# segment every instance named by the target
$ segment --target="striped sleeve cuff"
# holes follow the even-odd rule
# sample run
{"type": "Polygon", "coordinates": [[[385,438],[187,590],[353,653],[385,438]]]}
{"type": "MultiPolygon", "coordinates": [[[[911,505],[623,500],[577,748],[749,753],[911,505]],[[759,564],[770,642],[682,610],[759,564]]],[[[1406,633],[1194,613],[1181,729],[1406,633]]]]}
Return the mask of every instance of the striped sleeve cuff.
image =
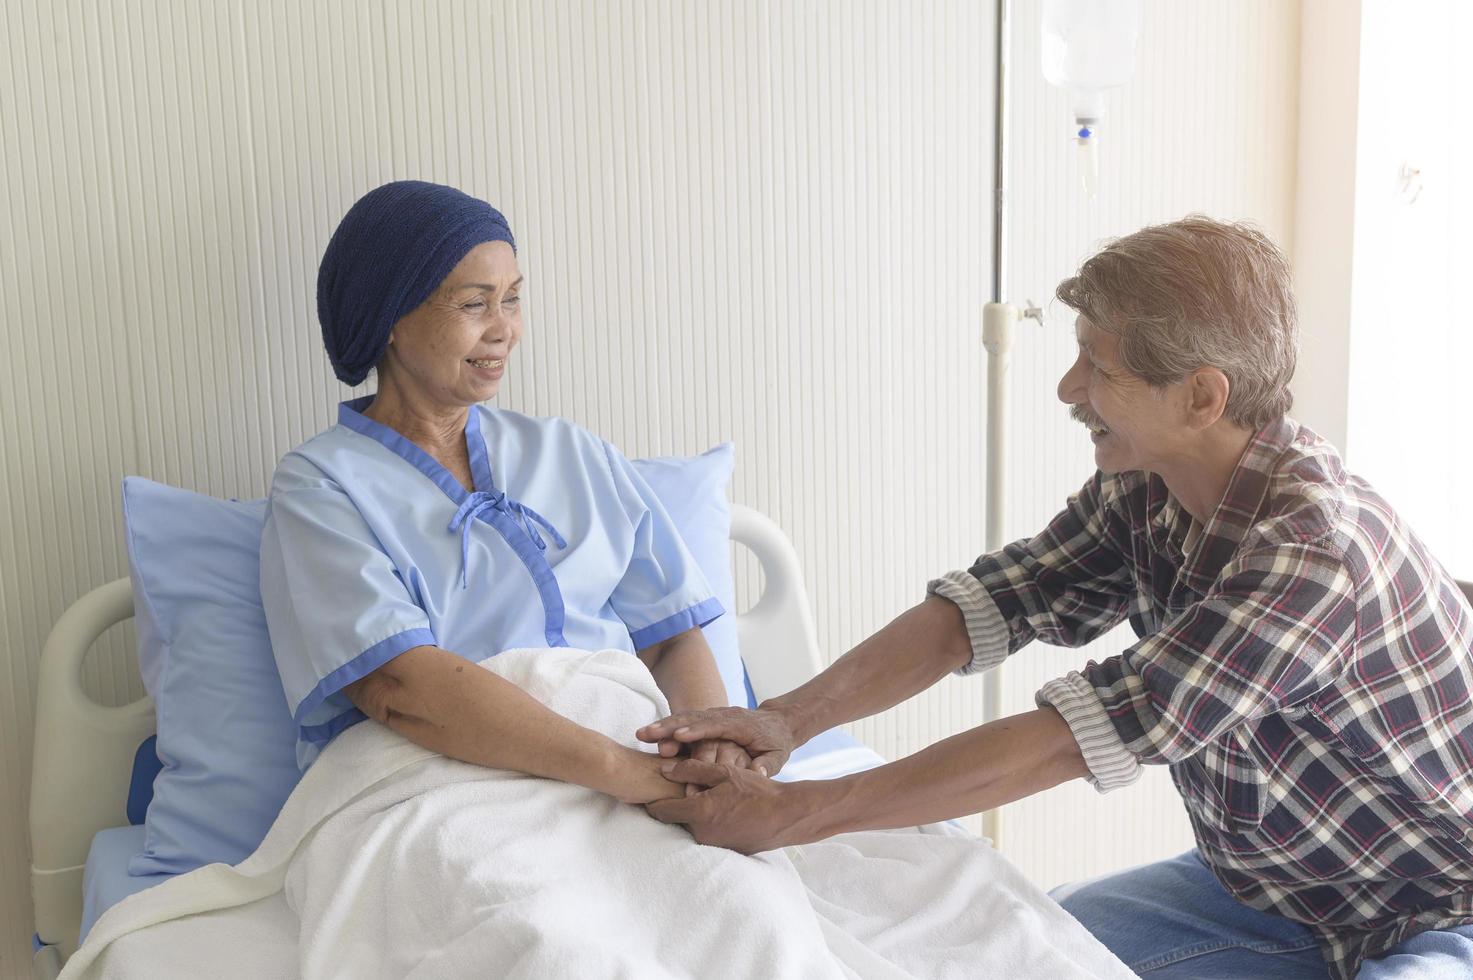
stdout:
{"type": "Polygon", "coordinates": [[[1090,683],[1080,673],[1072,671],[1063,677],[1049,681],[1034,695],[1038,707],[1050,706],[1057,710],[1068,725],[1079,746],[1090,773],[1087,779],[1102,793],[1129,785],[1138,779],[1141,772],[1138,760],[1127,748],[1111,722],[1099,697],[1090,683]]]}
{"type": "Polygon", "coordinates": [[[972,660],[955,672],[963,675],[987,670],[1002,662],[1008,654],[1008,629],[995,603],[976,577],[966,570],[959,570],[930,581],[927,587],[927,596],[936,595],[953,602],[963,614],[972,652],[972,660]]]}

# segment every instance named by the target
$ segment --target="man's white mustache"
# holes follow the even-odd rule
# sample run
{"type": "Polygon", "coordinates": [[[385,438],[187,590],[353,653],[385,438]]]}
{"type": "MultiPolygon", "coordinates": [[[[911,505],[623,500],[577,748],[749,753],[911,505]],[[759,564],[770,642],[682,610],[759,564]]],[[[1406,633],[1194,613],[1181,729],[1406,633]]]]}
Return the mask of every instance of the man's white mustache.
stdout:
{"type": "Polygon", "coordinates": [[[1087,426],[1104,428],[1106,425],[1103,420],[1093,413],[1088,411],[1079,405],[1074,405],[1069,409],[1069,414],[1072,419],[1087,426]]]}

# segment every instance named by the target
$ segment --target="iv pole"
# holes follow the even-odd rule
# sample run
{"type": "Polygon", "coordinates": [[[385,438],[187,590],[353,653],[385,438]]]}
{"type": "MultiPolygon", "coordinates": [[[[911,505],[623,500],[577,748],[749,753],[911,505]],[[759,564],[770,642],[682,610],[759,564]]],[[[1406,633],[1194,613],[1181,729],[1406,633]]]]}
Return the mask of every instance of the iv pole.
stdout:
{"type": "MultiPolygon", "coordinates": [[[[1021,317],[1042,321],[1041,311],[1030,303],[1025,310],[1003,301],[1006,246],[1006,194],[1008,167],[1005,150],[1008,110],[1008,41],[1010,0],[996,0],[993,198],[994,214],[991,265],[991,299],[983,309],[983,344],[988,355],[985,497],[985,552],[991,553],[1003,548],[1005,528],[1005,473],[1007,414],[1007,378],[1016,325],[1021,317]]],[[[983,716],[988,722],[1002,717],[1002,667],[1001,663],[983,677],[983,716]]],[[[1001,845],[1000,812],[995,809],[983,813],[983,832],[999,850],[1001,845]]]]}

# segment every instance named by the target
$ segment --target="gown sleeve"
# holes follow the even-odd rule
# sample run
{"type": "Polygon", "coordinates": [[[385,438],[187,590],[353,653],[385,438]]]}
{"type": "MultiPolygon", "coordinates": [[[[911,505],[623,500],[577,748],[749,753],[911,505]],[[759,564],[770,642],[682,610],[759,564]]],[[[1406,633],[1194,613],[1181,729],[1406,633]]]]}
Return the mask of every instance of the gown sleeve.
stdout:
{"type": "Polygon", "coordinates": [[[635,650],[641,650],[690,629],[706,625],[726,612],[717,600],[662,504],[642,477],[616,449],[606,443],[604,447],[620,502],[634,529],[634,544],[628,564],[610,598],[611,607],[628,628],[635,650]]]}
{"type": "Polygon", "coordinates": [[[427,614],[417,603],[391,560],[346,491],[303,458],[287,456],[273,480],[261,545],[261,593],[271,641],[287,701],[298,728],[297,762],[304,771],[333,737],[365,717],[341,690],[412,647],[437,644],[427,614]]]}

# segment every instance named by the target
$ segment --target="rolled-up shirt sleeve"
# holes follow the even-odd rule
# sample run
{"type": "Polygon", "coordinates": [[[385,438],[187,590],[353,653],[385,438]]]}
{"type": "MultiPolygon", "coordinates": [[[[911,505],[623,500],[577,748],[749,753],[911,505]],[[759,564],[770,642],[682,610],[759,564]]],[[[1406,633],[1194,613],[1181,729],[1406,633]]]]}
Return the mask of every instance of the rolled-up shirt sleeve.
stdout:
{"type": "Polygon", "coordinates": [[[1098,694],[1088,680],[1078,672],[1071,672],[1063,677],[1049,681],[1034,697],[1038,707],[1054,707],[1069,726],[1088,768],[1087,781],[1103,792],[1129,785],[1140,777],[1140,763],[1136,756],[1128,750],[1105,710],[1098,694]]]}
{"type": "Polygon", "coordinates": [[[1137,764],[1171,764],[1189,758],[1231,729],[1311,699],[1344,670],[1356,630],[1357,605],[1354,581],[1337,556],[1315,544],[1291,543],[1250,549],[1231,560],[1205,597],[1120,654],[1047,683],[1035,699],[1058,710],[1076,735],[1097,788],[1105,790],[1133,781],[1137,764]]]}
{"type": "Polygon", "coordinates": [[[1104,634],[1124,619],[1136,598],[1128,557],[1130,545],[1129,517],[1114,503],[1121,492],[1119,478],[1096,473],[1039,535],[1011,543],[998,552],[981,556],[969,569],[955,571],[930,581],[926,593],[951,600],[962,611],[972,648],[973,658],[957,672],[965,674],[991,668],[1035,638],[1056,645],[1076,648],[1104,634]]]}

